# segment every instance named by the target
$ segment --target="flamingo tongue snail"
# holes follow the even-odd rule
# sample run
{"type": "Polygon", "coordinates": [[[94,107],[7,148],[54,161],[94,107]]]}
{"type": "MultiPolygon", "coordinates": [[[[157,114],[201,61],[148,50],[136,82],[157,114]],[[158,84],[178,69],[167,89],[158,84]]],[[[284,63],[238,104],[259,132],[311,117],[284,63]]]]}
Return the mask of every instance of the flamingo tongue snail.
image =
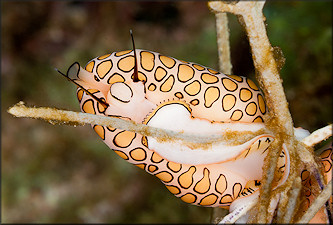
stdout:
{"type": "MultiPolygon", "coordinates": [[[[263,95],[254,82],[245,77],[233,75],[226,75],[201,65],[176,59],[151,51],[136,49],[108,54],[94,58],[83,69],[78,63],[74,63],[68,70],[66,76],[78,85],[77,96],[82,112],[120,118],[133,121],[155,127],[188,133],[205,135],[220,134],[224,141],[203,145],[188,145],[169,139],[161,141],[149,136],[143,136],[137,133],[99,125],[92,125],[95,132],[102,138],[106,145],[122,158],[160,179],[170,192],[185,202],[197,205],[211,207],[222,207],[238,209],[258,195],[264,158],[267,153],[267,149],[275,137],[265,131],[263,116],[266,112],[266,107],[263,95]],[[253,134],[245,138],[240,138],[246,134],[253,134]]],[[[289,152],[284,148],[281,153],[278,164],[281,174],[281,178],[278,185],[283,184],[289,173],[289,152]]]]}

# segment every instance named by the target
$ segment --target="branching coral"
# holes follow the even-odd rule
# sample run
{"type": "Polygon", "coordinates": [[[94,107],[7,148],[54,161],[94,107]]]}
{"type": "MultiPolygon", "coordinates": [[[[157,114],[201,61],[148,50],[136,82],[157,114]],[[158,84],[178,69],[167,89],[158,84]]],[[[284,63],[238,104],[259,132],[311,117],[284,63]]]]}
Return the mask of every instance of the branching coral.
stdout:
{"type": "MultiPolygon", "coordinates": [[[[299,195],[300,187],[300,171],[297,166],[301,163],[307,163],[307,167],[319,177],[322,183],[323,180],[314,158],[313,149],[306,148],[303,144],[296,140],[293,129],[293,122],[288,107],[288,103],[282,87],[282,82],[279,75],[279,66],[274,58],[274,49],[271,45],[267,36],[264,22],[265,18],[262,12],[265,1],[246,1],[232,2],[212,1],[208,3],[212,11],[218,15],[222,13],[231,13],[237,15],[241,24],[245,27],[251,48],[254,65],[256,69],[256,77],[265,95],[269,113],[266,122],[267,127],[274,133],[276,138],[265,160],[265,164],[263,169],[265,172],[263,178],[259,201],[248,222],[261,223],[266,223],[272,220],[274,209],[269,216],[268,208],[277,195],[282,195],[280,202],[277,221],[284,222],[290,222],[296,208],[296,202],[299,195]],[[272,185],[274,178],[277,160],[283,143],[285,144],[290,153],[292,169],[286,184],[281,188],[272,192],[272,185]],[[289,190],[291,192],[288,202],[286,196],[289,190]]],[[[329,128],[324,128],[324,130],[319,130],[302,142],[308,146],[313,146],[312,142],[316,143],[326,139],[330,134],[329,128]]],[[[318,211],[323,206],[319,205],[311,207],[318,211]]],[[[326,201],[330,195],[326,195],[326,201]]],[[[310,215],[309,209],[306,215],[310,215]]]]}

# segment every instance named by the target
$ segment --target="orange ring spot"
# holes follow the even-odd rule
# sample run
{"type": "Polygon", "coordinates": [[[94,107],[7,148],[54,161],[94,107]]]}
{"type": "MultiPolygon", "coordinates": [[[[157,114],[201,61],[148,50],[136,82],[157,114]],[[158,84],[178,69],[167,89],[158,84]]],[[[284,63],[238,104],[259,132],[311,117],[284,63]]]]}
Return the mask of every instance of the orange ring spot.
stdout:
{"type": "Polygon", "coordinates": [[[196,201],[197,197],[194,195],[190,193],[188,193],[186,194],[181,197],[181,200],[187,203],[194,203],[196,201]]]}
{"type": "Polygon", "coordinates": [[[85,67],[85,70],[89,72],[92,72],[94,67],[95,62],[93,61],[89,62],[85,67]]]}
{"type": "Polygon", "coordinates": [[[172,68],[176,63],[176,61],[175,60],[171,58],[166,56],[160,55],[159,58],[163,65],[167,67],[168,68],[172,68]]]}

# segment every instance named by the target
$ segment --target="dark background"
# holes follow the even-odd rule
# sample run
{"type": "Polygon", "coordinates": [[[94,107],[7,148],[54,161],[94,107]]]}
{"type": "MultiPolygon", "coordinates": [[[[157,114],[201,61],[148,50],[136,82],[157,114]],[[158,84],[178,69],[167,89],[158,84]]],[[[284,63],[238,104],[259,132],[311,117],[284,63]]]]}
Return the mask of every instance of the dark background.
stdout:
{"type": "MultiPolygon", "coordinates": [[[[106,146],[88,125],[79,127],[52,125],[42,121],[24,118],[14,118],[5,111],[11,106],[21,100],[29,106],[47,106],[70,110],[80,111],[75,94],[75,86],[59,75],[53,68],[57,68],[64,72],[75,60],[84,65],[92,58],[112,52],[131,48],[129,30],[133,29],[137,48],[151,50],[183,60],[195,62],[218,70],[218,63],[215,24],[215,17],[209,10],[206,2],[149,2],[115,1],[111,2],[49,1],[28,1],[20,2],[1,1],[1,91],[2,207],[2,222],[35,223],[73,222],[84,223],[94,222],[117,223],[209,223],[211,209],[189,205],[174,197],[157,179],[123,160],[110,150],[106,146]]],[[[302,126],[311,132],[332,122],[332,1],[268,1],[264,8],[268,33],[272,46],[280,46],[286,59],[281,75],[292,115],[295,127],[302,126]]],[[[235,16],[231,15],[229,23],[231,32],[231,45],[234,74],[253,77],[254,71],[247,39],[235,16]]]]}

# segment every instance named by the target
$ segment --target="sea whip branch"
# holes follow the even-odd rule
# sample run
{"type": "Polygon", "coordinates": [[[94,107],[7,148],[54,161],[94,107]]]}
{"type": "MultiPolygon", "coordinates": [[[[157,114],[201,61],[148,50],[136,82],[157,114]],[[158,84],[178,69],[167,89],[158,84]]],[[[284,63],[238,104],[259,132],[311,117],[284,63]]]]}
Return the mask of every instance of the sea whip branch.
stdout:
{"type": "MultiPolygon", "coordinates": [[[[271,191],[279,152],[282,148],[284,142],[292,157],[291,164],[293,164],[295,156],[295,148],[296,142],[293,131],[293,124],[287,101],[284,92],[277,65],[273,55],[273,48],[268,39],[264,23],[265,19],[262,12],[265,1],[240,1],[236,3],[229,3],[218,1],[213,1],[209,3],[210,8],[216,13],[227,12],[232,13],[238,16],[240,21],[246,30],[251,48],[254,65],[257,71],[256,76],[260,86],[264,93],[269,111],[269,119],[265,122],[275,135],[276,138],[265,160],[265,165],[269,165],[264,174],[260,197],[261,201],[258,202],[259,207],[257,219],[257,223],[266,223],[267,211],[270,201],[266,201],[271,191]]],[[[295,176],[292,173],[290,177],[295,176]]]]}

